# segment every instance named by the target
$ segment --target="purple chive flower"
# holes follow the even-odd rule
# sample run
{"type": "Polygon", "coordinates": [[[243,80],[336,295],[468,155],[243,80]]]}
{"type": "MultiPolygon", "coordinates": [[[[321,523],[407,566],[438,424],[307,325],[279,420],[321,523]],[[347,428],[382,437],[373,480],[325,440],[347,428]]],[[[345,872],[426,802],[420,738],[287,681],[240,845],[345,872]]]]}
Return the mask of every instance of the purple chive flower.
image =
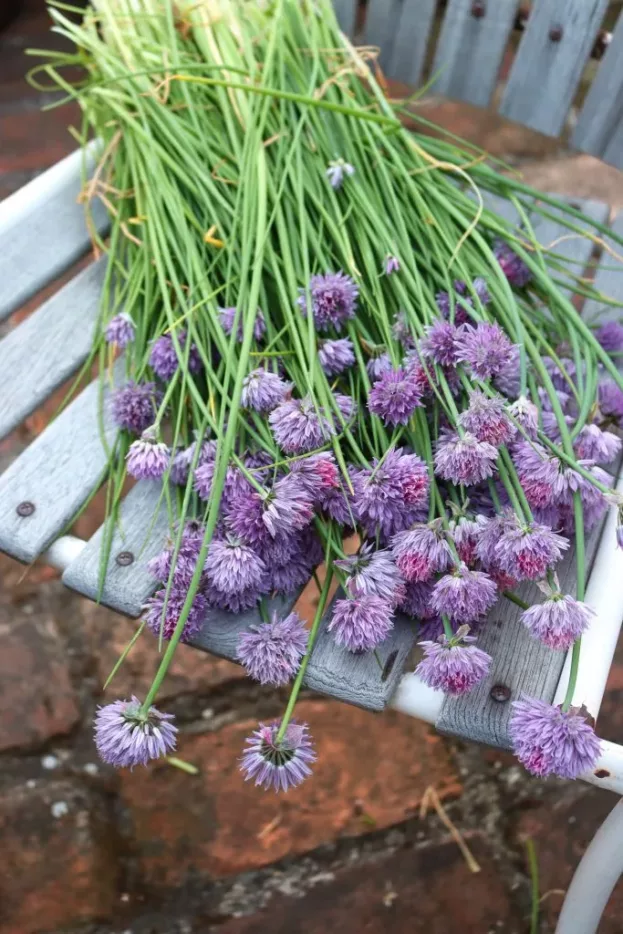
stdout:
{"type": "Polygon", "coordinates": [[[402,599],[404,591],[404,586],[399,572],[390,554],[387,550],[380,549],[375,551],[372,543],[366,542],[361,547],[357,554],[336,561],[333,563],[347,574],[344,586],[347,593],[355,597],[367,595],[374,595],[389,603],[394,605],[402,599]]]}
{"type": "Polygon", "coordinates": [[[608,464],[617,457],[621,449],[621,439],[610,431],[600,429],[596,424],[587,424],[580,430],[575,443],[575,451],[578,458],[582,460],[590,460],[596,463],[608,464]]]}
{"type": "Polygon", "coordinates": [[[530,506],[537,508],[551,505],[554,494],[554,486],[557,480],[559,461],[548,454],[544,447],[538,444],[529,444],[525,442],[517,445],[514,449],[513,458],[520,482],[530,506]]]}
{"type": "Polygon", "coordinates": [[[425,582],[407,583],[405,586],[404,595],[399,605],[402,612],[411,617],[422,620],[427,620],[436,617],[435,611],[431,609],[431,599],[433,588],[433,584],[430,580],[425,582]]]}
{"type": "MultiPolygon", "coordinates": [[[[233,332],[237,311],[236,307],[219,307],[217,310],[220,325],[227,336],[231,336],[233,332]]],[[[265,319],[262,311],[258,307],[254,324],[253,333],[255,340],[260,341],[265,334],[266,328],[265,319]]],[[[238,323],[236,336],[237,342],[242,342],[244,329],[244,310],[238,314],[238,323]]]]}
{"type": "Polygon", "coordinates": [[[391,544],[391,550],[398,569],[407,582],[423,582],[429,580],[435,573],[445,571],[451,563],[452,554],[441,524],[441,520],[436,520],[426,525],[421,525],[412,529],[397,533],[393,538],[391,544]]]}
{"type": "Polygon", "coordinates": [[[396,272],[400,271],[400,263],[398,258],[392,254],[388,254],[385,258],[384,265],[384,270],[385,274],[389,276],[396,272]]]}
{"type": "Polygon", "coordinates": [[[462,330],[448,321],[440,320],[433,325],[426,328],[426,335],[421,344],[421,348],[423,356],[442,366],[455,366],[458,360],[458,340],[462,330]]]}
{"type": "MultiPolygon", "coordinates": [[[[226,475],[222,495],[222,504],[226,508],[234,498],[244,495],[252,488],[240,470],[230,465],[226,468],[226,475]]],[[[194,478],[194,488],[201,500],[208,501],[212,494],[212,486],[216,464],[215,460],[207,460],[196,467],[194,478]]]]}
{"type": "Polygon", "coordinates": [[[273,490],[263,495],[255,490],[250,490],[233,498],[228,508],[227,523],[233,533],[253,547],[261,548],[263,544],[272,539],[298,531],[309,525],[313,515],[313,506],[305,489],[293,476],[289,475],[276,483],[273,490]]]}
{"type": "Polygon", "coordinates": [[[382,352],[374,355],[367,361],[366,366],[367,373],[371,381],[373,382],[380,378],[384,373],[393,369],[393,366],[390,355],[386,352],[382,352]]]}
{"type": "Polygon", "coordinates": [[[425,641],[418,644],[424,649],[424,657],[415,670],[417,675],[430,687],[452,695],[461,695],[471,690],[487,676],[492,661],[489,655],[472,644],[477,640],[467,635],[460,635],[450,640],[442,634],[437,641],[425,641]]]}
{"type": "Polygon", "coordinates": [[[147,712],[142,713],[140,701],[134,696],[129,700],[118,700],[107,705],[98,707],[95,719],[95,741],[98,752],[103,761],[117,768],[127,767],[132,768],[137,765],[146,765],[149,761],[166,755],[175,749],[177,729],[172,722],[173,714],[162,713],[152,705],[147,712]]]}
{"type": "Polygon", "coordinates": [[[153,424],[162,396],[153,382],[135,384],[129,381],[126,385],[115,391],[112,397],[112,412],[114,421],[119,427],[139,435],[153,424]]]}
{"type": "Polygon", "coordinates": [[[450,523],[450,533],[460,559],[465,564],[469,566],[475,562],[477,557],[476,548],[481,535],[481,523],[464,517],[460,517],[450,523]]]}
{"type": "MultiPolygon", "coordinates": [[[[173,578],[173,586],[177,589],[188,589],[196,568],[199,555],[203,544],[205,529],[203,525],[195,520],[191,520],[185,524],[180,541],[180,545],[175,558],[175,566],[173,578]]],[[[151,575],[163,583],[168,581],[171,573],[173,558],[175,551],[174,543],[148,562],[148,568],[151,575]]]]}
{"type": "Polygon", "coordinates": [[[528,437],[534,440],[537,436],[539,415],[537,406],[523,395],[510,404],[508,411],[510,417],[527,433],[528,437]]]}
{"type": "Polygon", "coordinates": [[[308,562],[299,555],[296,555],[293,559],[286,564],[281,566],[270,566],[268,570],[268,585],[271,592],[282,594],[289,594],[299,589],[307,584],[311,577],[312,568],[310,568],[308,562]]]}
{"type": "Polygon", "coordinates": [[[406,347],[413,347],[415,346],[410,324],[407,319],[407,314],[403,311],[399,311],[396,316],[392,326],[392,334],[396,341],[400,342],[406,347]]]}
{"type": "Polygon", "coordinates": [[[334,520],[341,526],[348,528],[354,528],[355,523],[353,498],[344,481],[340,479],[337,487],[323,490],[320,494],[318,500],[318,505],[321,511],[334,520]]]}
{"type": "Polygon", "coordinates": [[[595,336],[602,347],[606,352],[611,353],[617,352],[623,350],[623,325],[616,321],[609,321],[597,329],[595,336]]]}
{"type": "Polygon", "coordinates": [[[458,341],[457,356],[459,360],[466,363],[476,377],[482,380],[487,380],[498,375],[510,363],[513,345],[497,323],[479,322],[476,327],[467,326],[462,329],[458,341]]]}
{"type": "Polygon", "coordinates": [[[370,390],[368,398],[368,407],[371,412],[382,418],[385,423],[393,426],[407,423],[417,407],[421,405],[421,394],[415,382],[402,368],[383,373],[370,390]]]}
{"type": "Polygon", "coordinates": [[[373,537],[379,532],[384,539],[412,525],[419,517],[419,510],[427,504],[429,485],[428,471],[425,463],[416,455],[404,453],[401,448],[391,449],[380,464],[375,458],[371,470],[352,470],[351,477],[354,486],[353,509],[354,516],[362,525],[367,535],[373,537]]]}
{"type": "Polygon", "coordinates": [[[319,341],[318,346],[318,358],[325,373],[329,376],[334,376],[338,375],[355,363],[355,357],[353,347],[351,340],[347,338],[319,341]]]}
{"type": "Polygon", "coordinates": [[[205,588],[204,595],[207,602],[210,607],[236,615],[251,609],[255,610],[258,602],[261,597],[269,592],[269,583],[268,574],[260,586],[234,592],[221,591],[209,584],[205,588]]]}
{"type": "Polygon", "coordinates": [[[497,449],[490,443],[478,440],[475,436],[467,432],[461,437],[456,434],[443,433],[438,440],[434,459],[435,465],[435,472],[441,477],[455,484],[474,485],[493,476],[498,455],[497,449]]]}
{"type": "Polygon", "coordinates": [[[569,547],[569,542],[546,526],[535,522],[524,523],[513,513],[509,512],[504,518],[502,532],[495,547],[496,565],[517,581],[542,579],[551,568],[561,559],[563,551],[569,547]]]}
{"type": "Polygon", "coordinates": [[[508,444],[515,434],[515,430],[506,413],[504,401],[500,396],[490,397],[479,391],[474,391],[469,394],[469,407],[459,416],[459,424],[478,439],[478,441],[486,442],[497,447],[503,445],[508,444]]]}
{"type": "Polygon", "coordinates": [[[290,473],[307,492],[311,501],[315,503],[326,493],[334,489],[338,489],[340,485],[340,474],[334,456],[331,452],[321,452],[290,461],[290,473]]]}
{"type": "Polygon", "coordinates": [[[325,174],[334,190],[339,190],[342,186],[346,178],[351,177],[355,174],[355,167],[341,158],[330,162],[325,174]]]}
{"type": "Polygon", "coordinates": [[[127,314],[122,312],[113,317],[109,322],[105,330],[105,341],[110,344],[114,344],[121,349],[124,348],[134,340],[135,334],[135,326],[131,317],[127,314]]]}
{"type": "Polygon", "coordinates": [[[450,619],[466,624],[483,617],[497,601],[497,588],[495,583],[485,572],[470,570],[462,563],[458,568],[438,580],[434,587],[431,599],[431,607],[440,616],[446,615],[450,619]]]}
{"type": "Polygon", "coordinates": [[[553,706],[535,698],[526,698],[514,703],[509,728],[515,754],[528,771],[540,777],[556,775],[562,778],[573,779],[594,768],[601,751],[601,745],[583,712],[575,707],[565,712],[561,707],[553,706]]]}
{"type": "Polygon", "coordinates": [[[518,287],[522,287],[528,284],[532,278],[532,273],[526,264],[511,248],[508,244],[501,240],[497,240],[494,245],[494,254],[499,264],[502,271],[511,285],[518,287]]]}
{"type": "Polygon", "coordinates": [[[296,612],[292,612],[282,619],[274,612],[271,621],[252,627],[251,631],[242,633],[238,639],[237,657],[251,678],[263,684],[278,686],[286,684],[296,672],[307,649],[308,633],[304,623],[296,612]]]}
{"type": "Polygon", "coordinates": [[[316,758],[313,745],[307,724],[300,724],[293,720],[289,724],[282,739],[278,741],[279,722],[267,725],[260,723],[257,729],[247,739],[240,766],[246,780],[254,780],[256,786],[277,791],[285,791],[302,783],[312,772],[310,765],[316,758]]]}
{"type": "Polygon", "coordinates": [[[360,596],[348,596],[335,602],[332,617],[327,630],[333,634],[337,644],[345,647],[348,651],[356,653],[370,651],[383,642],[393,627],[393,608],[390,603],[375,595],[368,594],[360,596]]]}
{"type": "Polygon", "coordinates": [[[213,540],[209,547],[204,569],[212,586],[225,593],[234,593],[241,590],[259,587],[266,570],[264,562],[251,548],[232,536],[228,536],[223,540],[213,540]]]}
{"type": "Polygon", "coordinates": [[[303,399],[288,399],[279,404],[269,415],[269,420],[275,440],[284,452],[288,454],[303,454],[325,445],[335,433],[335,429],[320,407],[316,407],[311,398],[308,396],[303,399]]]}
{"type": "Polygon", "coordinates": [[[478,277],[473,280],[472,286],[482,305],[489,305],[491,298],[485,278],[478,277]]]}
{"type": "MultiPolygon", "coordinates": [[[[150,365],[158,377],[165,382],[169,382],[178,370],[179,362],[173,339],[170,334],[165,334],[156,340],[153,344],[149,359],[150,365]]],[[[196,347],[193,343],[188,354],[187,364],[190,372],[197,373],[203,368],[201,357],[196,347]]],[[[186,359],[185,345],[188,333],[184,330],[180,330],[177,335],[181,353],[182,359],[186,359]]]]}
{"type": "Polygon", "coordinates": [[[159,479],[165,474],[170,462],[170,450],[164,442],[157,442],[155,433],[149,429],[142,434],[140,439],[135,441],[131,444],[126,458],[127,464],[127,472],[136,479],[159,479]]]}
{"type": "MultiPolygon", "coordinates": [[[[339,332],[347,320],[352,319],[355,315],[359,290],[355,282],[342,272],[312,276],[309,285],[310,302],[316,328],[320,331],[325,331],[332,327],[339,332]]],[[[301,289],[297,302],[304,317],[307,317],[307,289],[301,289]]]]}
{"type": "Polygon", "coordinates": [[[606,421],[618,427],[623,427],[623,392],[613,380],[606,380],[599,383],[598,390],[598,400],[601,413],[606,421]]]}
{"type": "MultiPolygon", "coordinates": [[[[177,451],[173,458],[170,475],[171,481],[177,485],[185,486],[188,479],[189,474],[195,455],[197,442],[195,440],[186,448],[177,451]]],[[[213,461],[216,457],[217,445],[215,441],[206,441],[202,444],[197,461],[197,467],[213,461]]]]}
{"type": "MultiPolygon", "coordinates": [[[[171,638],[181,616],[187,594],[187,587],[171,587],[168,597],[166,592],[167,588],[162,588],[146,601],[145,610],[144,618],[148,626],[157,637],[162,633],[163,638],[167,640],[171,638]]],[[[205,620],[208,609],[208,604],[205,596],[200,589],[195,595],[187,618],[183,627],[182,640],[186,641],[196,634],[201,628],[205,620]]]]}
{"type": "Polygon", "coordinates": [[[521,620],[533,636],[551,648],[565,650],[571,647],[578,637],[584,633],[590,624],[594,612],[590,607],[568,595],[564,595],[559,592],[551,592],[544,602],[532,606],[521,613],[521,620]]]}
{"type": "Polygon", "coordinates": [[[250,372],[244,379],[241,400],[243,407],[262,413],[269,412],[277,406],[283,399],[288,387],[277,374],[263,368],[259,368],[250,372]]]}

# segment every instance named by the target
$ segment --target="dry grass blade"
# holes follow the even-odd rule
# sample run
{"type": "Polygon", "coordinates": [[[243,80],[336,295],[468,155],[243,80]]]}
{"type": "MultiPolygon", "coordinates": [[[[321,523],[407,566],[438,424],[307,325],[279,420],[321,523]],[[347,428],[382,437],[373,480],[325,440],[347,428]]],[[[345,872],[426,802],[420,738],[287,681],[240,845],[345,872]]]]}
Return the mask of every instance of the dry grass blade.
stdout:
{"type": "Polygon", "coordinates": [[[462,854],[471,873],[477,873],[481,871],[480,866],[471,852],[459,830],[452,821],[441,802],[437,792],[434,786],[428,786],[424,793],[420,808],[420,819],[424,819],[427,815],[431,806],[436,812],[442,822],[449,832],[462,854]]]}

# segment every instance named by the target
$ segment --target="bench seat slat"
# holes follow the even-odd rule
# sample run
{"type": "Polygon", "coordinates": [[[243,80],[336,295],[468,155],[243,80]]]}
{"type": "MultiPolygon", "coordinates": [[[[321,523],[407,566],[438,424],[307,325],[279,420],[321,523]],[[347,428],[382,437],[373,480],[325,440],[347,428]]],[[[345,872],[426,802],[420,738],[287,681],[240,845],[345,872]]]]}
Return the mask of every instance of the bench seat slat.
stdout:
{"type": "Polygon", "coordinates": [[[0,439],[6,435],[31,413],[60,385],[77,370],[89,355],[95,330],[106,261],[102,258],[86,268],[0,342],[0,439]]]}
{"type": "MultiPolygon", "coordinates": [[[[0,477],[0,550],[26,563],[32,562],[56,539],[100,482],[107,460],[100,429],[100,384],[95,380],[43,431],[0,477]],[[16,509],[23,503],[33,504],[35,510],[27,516],[20,516],[16,509]]],[[[112,445],[117,433],[111,417],[108,390],[104,394],[103,417],[104,436],[108,445],[112,445]]],[[[114,369],[114,380],[121,380],[124,364],[119,360],[114,369]]]]}
{"type": "Polygon", "coordinates": [[[368,6],[365,35],[366,44],[380,46],[380,63],[387,77],[413,85],[419,84],[426,58],[428,41],[434,18],[437,0],[371,0],[368,6]]]}
{"type": "MultiPolygon", "coordinates": [[[[77,150],[0,203],[0,320],[2,320],[64,271],[89,249],[90,239],[85,219],[84,207],[76,202],[82,187],[83,153],[77,150]]],[[[108,218],[102,203],[95,201],[92,207],[93,219],[98,232],[102,233],[108,228],[108,218]]],[[[96,147],[92,143],[88,148],[85,159],[87,174],[94,170],[96,147]]]]}

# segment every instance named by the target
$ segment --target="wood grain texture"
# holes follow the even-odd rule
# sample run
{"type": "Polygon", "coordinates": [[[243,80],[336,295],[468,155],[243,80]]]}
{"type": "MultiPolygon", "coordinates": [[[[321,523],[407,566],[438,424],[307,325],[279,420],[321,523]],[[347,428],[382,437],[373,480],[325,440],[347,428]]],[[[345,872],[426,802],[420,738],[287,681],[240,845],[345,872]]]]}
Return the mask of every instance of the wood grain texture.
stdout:
{"type": "MultiPolygon", "coordinates": [[[[78,151],[69,156],[0,203],[0,320],[2,320],[62,272],[87,251],[90,243],[83,206],[76,202],[82,187],[82,153],[78,151]]],[[[103,205],[94,201],[93,214],[96,227],[101,232],[107,228],[108,220],[103,205]]],[[[93,147],[86,152],[86,168],[92,173],[94,165],[93,147]]]]}
{"type": "MultiPolygon", "coordinates": [[[[120,505],[119,514],[112,540],[104,585],[100,598],[101,603],[117,611],[132,617],[138,617],[146,600],[159,585],[147,569],[148,561],[162,551],[166,543],[170,525],[166,502],[162,496],[162,485],[156,482],[140,481],[132,489],[120,505]],[[122,553],[132,554],[132,564],[118,563],[117,558],[122,553]]],[[[65,585],[95,601],[98,597],[99,581],[105,526],[102,526],[88,542],[80,555],[65,571],[62,578],[65,585]]]]}
{"type": "MultiPolygon", "coordinates": [[[[354,654],[338,646],[326,629],[332,615],[332,604],[325,613],[318,638],[303,682],[306,687],[353,705],[376,711],[383,710],[394,691],[401,676],[408,656],[415,642],[416,625],[403,614],[396,614],[394,627],[387,639],[376,648],[381,665],[373,653],[354,654]]],[[[339,591],[335,599],[340,597],[339,591]]]]}
{"type": "Polygon", "coordinates": [[[365,30],[365,40],[367,44],[380,46],[380,63],[387,77],[412,85],[419,83],[425,63],[427,47],[436,9],[436,0],[369,0],[365,30]]]}
{"type": "MultiPolygon", "coordinates": [[[[593,241],[576,234],[555,220],[543,217],[534,211],[530,218],[536,238],[544,247],[551,247],[553,253],[557,254],[555,261],[567,264],[570,274],[583,275],[594,248],[593,241]]],[[[597,201],[566,198],[568,202],[585,213],[588,218],[600,223],[608,222],[609,205],[597,201]]],[[[572,219],[572,222],[581,228],[594,231],[590,224],[572,219]]],[[[544,205],[548,212],[554,215],[563,216],[557,209],[544,205]]],[[[569,287],[562,289],[563,293],[569,295],[573,294],[573,282],[569,287]]],[[[563,271],[553,270],[553,274],[558,278],[565,278],[563,271]]]]}
{"type": "MultiPolygon", "coordinates": [[[[468,694],[461,697],[446,697],[436,727],[441,732],[500,748],[511,748],[508,725],[512,710],[511,704],[523,695],[552,702],[565,659],[565,652],[552,650],[531,636],[520,620],[521,610],[503,597],[489,614],[478,639],[478,647],[491,655],[493,660],[490,673],[486,679],[468,694]],[[509,690],[510,694],[504,702],[494,700],[490,692],[495,685],[509,690]]],[[[574,552],[571,548],[563,561],[558,565],[557,570],[563,592],[576,594],[574,552]]],[[[516,592],[526,603],[540,602],[543,597],[534,584],[523,584],[516,592]]],[[[587,569],[591,568],[602,531],[602,525],[587,540],[587,569]]]]}
{"type": "MultiPolygon", "coordinates": [[[[0,550],[28,564],[45,550],[63,530],[100,481],[107,460],[98,417],[101,402],[99,382],[95,381],[86,388],[31,444],[0,477],[0,550]],[[31,503],[34,507],[32,514],[22,517],[16,511],[22,503],[31,503]]],[[[103,418],[104,436],[109,446],[113,443],[117,431],[111,419],[109,393],[105,392],[103,403],[103,418]]],[[[114,380],[122,380],[123,362],[118,361],[114,371],[114,380]]]]}
{"type": "Polygon", "coordinates": [[[333,0],[333,4],[338,22],[342,31],[349,37],[353,37],[355,25],[356,0],[333,0]]]}
{"type": "Polygon", "coordinates": [[[515,59],[501,103],[500,112],[508,118],[551,136],[558,136],[563,126],[583,70],[608,5],[608,0],[537,0],[533,7],[515,59]],[[562,31],[559,41],[554,41],[552,29],[562,31]]]}
{"type": "Polygon", "coordinates": [[[0,438],[4,437],[80,367],[90,352],[95,330],[106,261],[103,258],[85,269],[0,342],[0,438]]]}
{"type": "Polygon", "coordinates": [[[435,93],[469,102],[477,106],[486,107],[490,102],[496,86],[498,75],[518,6],[519,0],[496,0],[485,5],[485,14],[479,17],[472,15],[473,0],[449,0],[433,64],[433,74],[437,76],[431,90],[435,93]]]}
{"type": "Polygon", "coordinates": [[[600,65],[596,76],[592,83],[570,141],[574,147],[590,153],[619,168],[623,168],[623,14],[620,16],[609,47],[600,65]]]}
{"type": "MultiPolygon", "coordinates": [[[[612,320],[620,321],[622,316],[623,298],[623,264],[606,251],[604,250],[597,269],[593,285],[606,297],[616,299],[619,303],[618,307],[602,303],[597,300],[591,299],[586,302],[583,311],[583,315],[586,320],[604,322],[612,320]]],[[[619,236],[623,236],[623,212],[620,212],[611,227],[619,236]]],[[[619,256],[621,253],[621,247],[606,237],[606,242],[619,256]]]]}

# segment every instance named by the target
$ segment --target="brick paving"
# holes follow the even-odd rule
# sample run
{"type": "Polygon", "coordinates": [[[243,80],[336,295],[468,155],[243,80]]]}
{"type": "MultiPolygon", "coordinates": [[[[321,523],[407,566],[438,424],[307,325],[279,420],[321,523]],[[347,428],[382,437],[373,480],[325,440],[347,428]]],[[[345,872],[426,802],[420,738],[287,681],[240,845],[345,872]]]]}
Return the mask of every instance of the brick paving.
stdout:
{"type": "MultiPolygon", "coordinates": [[[[97,762],[91,740],[91,719],[112,664],[134,630],[132,623],[65,591],[52,571],[38,565],[27,570],[6,558],[0,558],[0,934],[308,934],[340,928],[348,934],[528,934],[530,899],[525,853],[525,838],[534,840],[540,868],[542,903],[541,934],[553,931],[565,887],[588,840],[615,801],[612,795],[582,784],[532,781],[508,755],[450,742],[416,721],[393,713],[376,717],[309,694],[302,705],[318,739],[320,758],[314,780],[283,799],[261,794],[244,784],[234,763],[251,722],[279,712],[284,695],[250,685],[237,666],[182,647],[162,691],[164,705],[177,714],[181,727],[180,754],[200,768],[196,777],[159,763],[145,772],[114,774],[97,762]],[[480,866],[480,873],[471,873],[458,847],[436,815],[418,816],[422,795],[433,785],[480,866]]],[[[78,116],[69,108],[39,113],[48,97],[25,84],[25,47],[51,43],[41,1],[28,0],[20,17],[0,35],[0,198],[73,148],[65,126],[78,116]]],[[[553,143],[460,105],[431,101],[425,115],[522,164],[526,178],[551,189],[623,204],[623,177],[587,157],[558,152],[553,143]]],[[[144,693],[157,660],[155,645],[144,640],[105,697],[144,693]]],[[[623,649],[619,648],[598,728],[603,737],[623,742],[623,649]]],[[[5,465],[46,422],[36,416],[0,445],[0,461],[5,465]]],[[[618,888],[600,934],[621,934],[623,889],[618,888]]],[[[97,506],[80,523],[80,534],[89,535],[102,519],[97,506]]]]}

